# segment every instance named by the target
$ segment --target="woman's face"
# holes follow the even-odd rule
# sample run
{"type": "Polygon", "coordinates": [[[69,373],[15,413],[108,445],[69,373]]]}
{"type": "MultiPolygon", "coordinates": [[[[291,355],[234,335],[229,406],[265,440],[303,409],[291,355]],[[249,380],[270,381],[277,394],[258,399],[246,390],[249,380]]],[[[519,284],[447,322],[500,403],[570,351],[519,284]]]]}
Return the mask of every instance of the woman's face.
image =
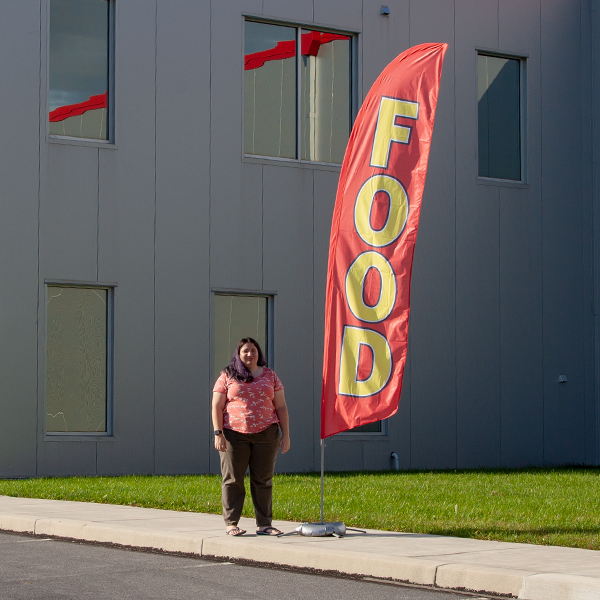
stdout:
{"type": "Polygon", "coordinates": [[[251,370],[257,367],[258,355],[258,351],[255,345],[251,343],[245,343],[240,349],[239,355],[242,362],[247,369],[251,370]]]}

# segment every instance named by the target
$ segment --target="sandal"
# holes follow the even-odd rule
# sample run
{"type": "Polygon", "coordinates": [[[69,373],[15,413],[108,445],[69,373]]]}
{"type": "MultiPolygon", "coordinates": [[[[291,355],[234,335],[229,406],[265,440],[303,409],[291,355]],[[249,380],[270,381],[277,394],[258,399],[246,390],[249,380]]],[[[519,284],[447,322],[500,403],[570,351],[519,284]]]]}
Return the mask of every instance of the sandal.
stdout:
{"type": "Polygon", "coordinates": [[[256,534],[259,535],[274,536],[278,536],[283,535],[283,532],[274,527],[270,526],[264,529],[260,529],[256,531],[256,534]]]}
{"type": "Polygon", "coordinates": [[[233,536],[240,536],[245,534],[247,530],[244,530],[236,526],[237,527],[231,528],[233,529],[226,530],[226,535],[233,536]]]}

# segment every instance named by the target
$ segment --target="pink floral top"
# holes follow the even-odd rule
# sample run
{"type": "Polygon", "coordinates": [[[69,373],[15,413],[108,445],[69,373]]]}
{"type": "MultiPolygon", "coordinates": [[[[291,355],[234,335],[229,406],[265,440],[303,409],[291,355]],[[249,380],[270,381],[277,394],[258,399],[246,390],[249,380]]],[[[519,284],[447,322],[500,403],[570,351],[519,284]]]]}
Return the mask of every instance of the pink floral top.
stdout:
{"type": "Polygon", "coordinates": [[[223,427],[242,433],[259,433],[274,423],[279,423],[273,401],[275,392],[285,389],[275,372],[264,366],[263,373],[248,383],[241,382],[229,377],[223,371],[216,382],[213,391],[227,395],[224,411],[224,420],[223,427]]]}

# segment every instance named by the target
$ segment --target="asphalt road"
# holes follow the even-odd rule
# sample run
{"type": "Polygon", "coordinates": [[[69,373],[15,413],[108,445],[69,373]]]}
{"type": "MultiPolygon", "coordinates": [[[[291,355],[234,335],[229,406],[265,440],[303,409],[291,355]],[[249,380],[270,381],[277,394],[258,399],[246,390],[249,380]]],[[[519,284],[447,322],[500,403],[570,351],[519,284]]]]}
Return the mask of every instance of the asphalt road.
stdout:
{"type": "Polygon", "coordinates": [[[220,562],[214,562],[192,558],[143,552],[82,543],[0,533],[0,600],[58,600],[201,599],[231,600],[236,599],[340,599],[355,598],[381,600],[474,600],[474,596],[363,581],[220,562]]]}

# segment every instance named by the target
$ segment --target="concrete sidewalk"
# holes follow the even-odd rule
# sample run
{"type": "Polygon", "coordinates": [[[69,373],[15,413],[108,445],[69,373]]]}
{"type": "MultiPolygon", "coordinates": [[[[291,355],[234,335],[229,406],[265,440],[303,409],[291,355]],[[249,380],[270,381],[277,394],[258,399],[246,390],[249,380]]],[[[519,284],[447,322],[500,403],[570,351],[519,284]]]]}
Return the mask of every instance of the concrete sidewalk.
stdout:
{"type": "MultiPolygon", "coordinates": [[[[221,516],[121,506],[0,496],[0,530],[115,544],[214,557],[223,557],[384,578],[431,586],[506,595],[531,600],[600,600],[600,552],[587,550],[465,539],[421,534],[397,533],[369,530],[367,535],[351,532],[344,538],[315,538],[295,536],[276,537],[256,536],[254,522],[244,518],[240,524],[249,534],[234,538],[225,535],[221,516]]],[[[278,521],[273,524],[285,532],[292,532],[298,523],[278,521]]]]}

